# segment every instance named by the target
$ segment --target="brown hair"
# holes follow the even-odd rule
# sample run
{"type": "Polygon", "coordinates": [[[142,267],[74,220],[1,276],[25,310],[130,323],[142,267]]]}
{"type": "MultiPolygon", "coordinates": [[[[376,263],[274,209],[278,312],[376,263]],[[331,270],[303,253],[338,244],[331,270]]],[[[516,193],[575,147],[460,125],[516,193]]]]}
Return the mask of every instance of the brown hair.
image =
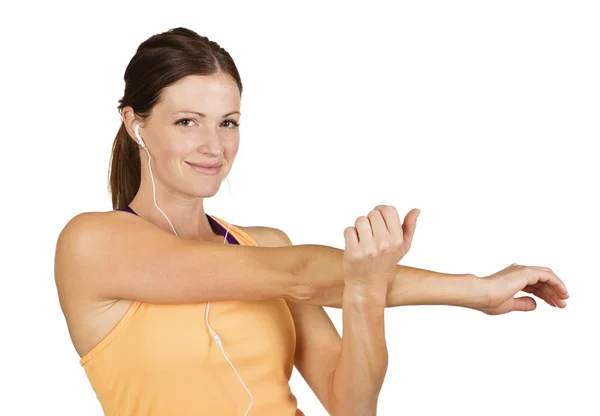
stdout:
{"type": "MultiPolygon", "coordinates": [[[[123,98],[119,100],[119,114],[125,106],[131,106],[138,117],[142,120],[149,116],[154,105],[159,102],[161,91],[166,87],[189,75],[212,75],[220,72],[228,74],[236,83],[241,95],[242,85],[238,71],[231,56],[215,42],[187,28],[179,27],[152,36],[140,44],[134,56],[129,63],[124,74],[125,88],[123,98]]],[[[114,140],[110,161],[109,176],[109,191],[112,196],[113,209],[123,208],[132,201],[139,188],[141,179],[141,170],[138,144],[130,138],[123,121],[114,140]]]]}

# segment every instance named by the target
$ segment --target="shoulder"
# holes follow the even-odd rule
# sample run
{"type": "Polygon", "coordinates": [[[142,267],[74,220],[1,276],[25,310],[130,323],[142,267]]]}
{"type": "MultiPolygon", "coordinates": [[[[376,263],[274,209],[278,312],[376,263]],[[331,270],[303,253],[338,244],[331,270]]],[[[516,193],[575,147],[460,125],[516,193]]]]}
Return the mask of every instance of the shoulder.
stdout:
{"type": "Polygon", "coordinates": [[[117,212],[86,212],[78,214],[71,218],[61,230],[56,241],[54,261],[54,278],[58,291],[59,298],[63,310],[67,310],[66,298],[81,299],[83,294],[88,292],[86,280],[80,277],[89,275],[89,273],[81,273],[81,269],[86,267],[87,263],[105,251],[104,248],[111,244],[110,240],[118,229],[122,229],[127,220],[117,212]]]}
{"type": "Polygon", "coordinates": [[[250,226],[244,227],[236,225],[236,227],[240,229],[252,237],[261,247],[279,247],[293,245],[286,233],[277,228],[262,226],[250,226]]]}
{"type": "Polygon", "coordinates": [[[133,244],[138,239],[147,239],[152,237],[158,228],[146,221],[130,213],[119,211],[109,211],[105,212],[86,212],[78,214],[71,218],[61,230],[56,240],[55,251],[55,278],[59,280],[71,275],[74,269],[79,269],[105,255],[114,245],[116,236],[121,239],[125,238],[128,244],[133,244]]]}
{"type": "Polygon", "coordinates": [[[57,254],[60,249],[68,249],[65,251],[70,251],[85,241],[86,237],[93,237],[96,232],[108,225],[108,221],[106,219],[107,213],[99,212],[85,212],[72,217],[59,233],[57,241],[57,254]]]}
{"type": "Polygon", "coordinates": [[[111,232],[122,229],[124,225],[129,224],[132,218],[135,222],[144,223],[136,217],[130,214],[118,211],[109,211],[107,212],[86,212],[78,214],[69,220],[60,232],[57,241],[57,249],[65,247],[70,251],[78,247],[85,246],[103,237],[110,238],[111,232]]]}

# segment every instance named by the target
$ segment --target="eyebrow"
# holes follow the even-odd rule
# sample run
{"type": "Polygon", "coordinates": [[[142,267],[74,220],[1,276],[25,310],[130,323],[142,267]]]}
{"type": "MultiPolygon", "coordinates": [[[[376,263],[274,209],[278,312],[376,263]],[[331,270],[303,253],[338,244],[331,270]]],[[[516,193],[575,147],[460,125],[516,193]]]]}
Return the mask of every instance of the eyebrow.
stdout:
{"type": "MultiPolygon", "coordinates": [[[[206,114],[189,110],[181,110],[173,113],[173,114],[184,113],[190,113],[195,114],[201,117],[206,117],[206,114]]],[[[241,113],[238,111],[234,111],[223,115],[222,117],[226,117],[230,115],[236,114],[236,113],[240,115],[241,117],[241,113]]]]}

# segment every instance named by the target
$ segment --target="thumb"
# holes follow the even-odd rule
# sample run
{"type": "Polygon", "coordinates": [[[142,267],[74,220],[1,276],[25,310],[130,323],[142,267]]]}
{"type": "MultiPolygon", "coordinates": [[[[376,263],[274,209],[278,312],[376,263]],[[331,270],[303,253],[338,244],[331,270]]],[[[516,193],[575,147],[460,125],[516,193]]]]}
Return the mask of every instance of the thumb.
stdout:
{"type": "Polygon", "coordinates": [[[403,231],[405,240],[409,241],[409,246],[412,242],[413,238],[416,227],[417,219],[420,214],[420,210],[415,210],[408,213],[403,224],[403,231]],[[414,213],[408,222],[405,220],[409,217],[410,213],[414,213]]]}
{"type": "Polygon", "coordinates": [[[535,309],[537,305],[535,300],[531,297],[527,296],[521,296],[523,297],[518,297],[514,299],[512,311],[531,311],[535,309]]]}

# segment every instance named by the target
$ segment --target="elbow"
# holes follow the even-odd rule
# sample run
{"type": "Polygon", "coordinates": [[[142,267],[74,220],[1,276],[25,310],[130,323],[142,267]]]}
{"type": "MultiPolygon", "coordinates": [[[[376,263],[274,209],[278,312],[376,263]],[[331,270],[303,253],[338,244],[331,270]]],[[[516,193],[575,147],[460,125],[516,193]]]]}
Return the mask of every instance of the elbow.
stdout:
{"type": "Polygon", "coordinates": [[[305,303],[315,298],[315,290],[308,285],[300,283],[295,278],[295,282],[287,287],[286,291],[285,289],[286,295],[283,297],[287,300],[294,302],[305,303]]]}
{"type": "Polygon", "coordinates": [[[294,302],[306,303],[312,299],[318,294],[313,284],[311,283],[309,274],[306,269],[306,259],[296,259],[295,264],[288,269],[288,279],[284,291],[286,300],[294,302]]]}

